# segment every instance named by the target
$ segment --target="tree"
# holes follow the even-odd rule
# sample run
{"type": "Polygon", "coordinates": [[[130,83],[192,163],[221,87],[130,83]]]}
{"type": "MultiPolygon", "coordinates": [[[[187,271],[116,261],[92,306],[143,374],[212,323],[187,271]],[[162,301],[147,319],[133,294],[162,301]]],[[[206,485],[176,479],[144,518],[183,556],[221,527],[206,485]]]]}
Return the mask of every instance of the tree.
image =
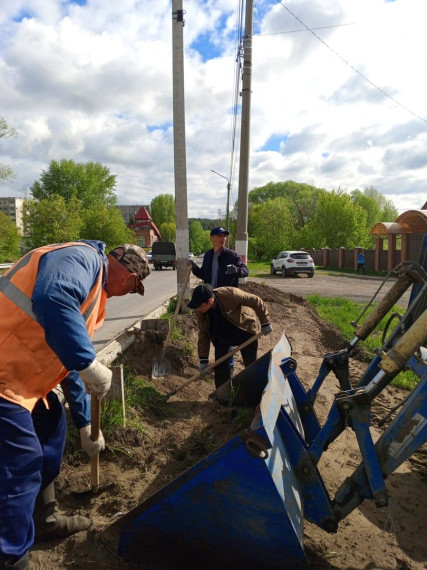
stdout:
{"type": "Polygon", "coordinates": [[[67,202],[63,196],[55,195],[42,200],[25,200],[24,204],[23,217],[25,230],[28,235],[26,239],[27,245],[31,249],[51,243],[58,243],[78,240],[82,237],[81,233],[82,223],[80,208],[80,204],[77,198],[73,197],[67,202]]]}
{"type": "MultiPolygon", "coordinates": [[[[0,163],[0,185],[4,184],[7,181],[12,181],[15,177],[15,176],[11,167],[0,163]]],[[[0,138],[7,138],[11,137],[16,136],[16,130],[13,128],[9,128],[8,124],[4,118],[0,116],[0,138]]]]}
{"type": "Polygon", "coordinates": [[[276,198],[283,198],[292,216],[292,224],[297,230],[301,230],[310,220],[314,215],[318,198],[322,190],[307,184],[290,181],[275,183],[271,182],[264,186],[255,189],[250,192],[248,198],[250,206],[264,203],[268,200],[273,200],[276,198]]]}
{"type": "Polygon", "coordinates": [[[189,243],[190,251],[197,255],[210,249],[211,243],[209,237],[209,232],[204,230],[201,222],[197,221],[193,221],[189,228],[189,243]]]}
{"type": "Polygon", "coordinates": [[[349,195],[340,190],[328,192],[324,190],[319,197],[315,215],[305,230],[305,248],[320,248],[324,247],[337,248],[341,247],[352,248],[360,245],[361,241],[366,235],[366,213],[360,206],[353,204],[349,195]]]}
{"type": "Polygon", "coordinates": [[[154,198],[151,202],[150,207],[150,214],[155,225],[160,229],[161,225],[168,222],[176,223],[175,204],[175,200],[173,195],[169,194],[160,194],[154,198]]]}
{"type": "Polygon", "coordinates": [[[115,194],[116,176],[111,174],[109,168],[98,162],[77,163],[73,160],[63,159],[59,162],[52,160],[47,171],[43,170],[40,180],[34,182],[30,189],[34,200],[44,200],[54,195],[61,196],[68,202],[73,196],[78,199],[83,209],[89,208],[102,204],[113,206],[118,202],[115,194]]]}
{"type": "Polygon", "coordinates": [[[162,237],[163,242],[164,241],[175,242],[176,238],[176,227],[175,222],[163,222],[159,228],[159,231],[162,237]]]}
{"type": "Polygon", "coordinates": [[[20,242],[22,237],[14,221],[8,216],[2,212],[0,212],[0,262],[4,263],[14,261],[20,257],[20,242]]]}
{"type": "Polygon", "coordinates": [[[87,210],[82,218],[83,226],[80,234],[86,239],[95,240],[100,240],[105,242],[108,250],[112,249],[124,243],[135,243],[135,237],[133,231],[127,228],[124,223],[122,215],[118,209],[109,207],[105,203],[87,210]]]}
{"type": "Polygon", "coordinates": [[[291,214],[289,210],[285,199],[279,197],[254,206],[249,213],[249,234],[254,237],[249,239],[248,250],[249,257],[256,259],[270,259],[281,250],[292,249],[293,237],[295,231],[293,227],[291,214]]]}
{"type": "Polygon", "coordinates": [[[110,249],[125,242],[134,243],[135,239],[133,232],[127,229],[120,212],[115,206],[117,200],[114,190],[117,176],[111,174],[109,169],[101,164],[90,162],[83,164],[64,159],[59,162],[51,161],[48,170],[42,172],[41,178],[32,185],[31,190],[33,198],[27,202],[27,210],[25,214],[26,231],[29,235],[28,243],[33,247],[51,243],[82,239],[97,239],[105,242],[110,249]]]}

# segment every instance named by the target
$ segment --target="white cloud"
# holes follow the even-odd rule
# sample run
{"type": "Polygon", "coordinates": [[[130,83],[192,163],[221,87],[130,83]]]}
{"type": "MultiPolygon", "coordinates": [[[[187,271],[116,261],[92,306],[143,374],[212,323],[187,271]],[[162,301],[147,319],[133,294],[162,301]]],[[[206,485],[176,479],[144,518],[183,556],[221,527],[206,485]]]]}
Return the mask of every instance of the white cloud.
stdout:
{"type": "MultiPolygon", "coordinates": [[[[293,0],[285,3],[263,0],[255,3],[253,54],[250,173],[249,189],[274,181],[291,179],[329,189],[340,187],[349,191],[374,185],[401,210],[421,207],[425,201],[427,123],[418,117],[426,119],[424,79],[427,55],[424,27],[427,7],[424,0],[385,2],[381,0],[293,0]],[[304,25],[314,28],[339,26],[304,32],[304,25]]],[[[19,195],[37,179],[52,159],[72,158],[78,161],[99,160],[117,174],[117,190],[120,203],[148,203],[159,193],[174,193],[172,110],[172,26],[171,1],[161,0],[89,0],[85,6],[53,0],[3,0],[0,22],[0,113],[18,132],[18,138],[2,142],[2,162],[11,165],[17,176],[15,183],[1,189],[2,195],[19,195]]],[[[216,216],[226,205],[226,181],[209,170],[229,176],[233,93],[235,75],[237,3],[231,6],[229,0],[184,0],[185,18],[184,36],[185,48],[186,127],[188,216],[216,216]]],[[[236,163],[231,195],[232,204],[237,198],[238,167],[236,163]]],[[[239,147],[239,129],[235,141],[239,147]]]]}

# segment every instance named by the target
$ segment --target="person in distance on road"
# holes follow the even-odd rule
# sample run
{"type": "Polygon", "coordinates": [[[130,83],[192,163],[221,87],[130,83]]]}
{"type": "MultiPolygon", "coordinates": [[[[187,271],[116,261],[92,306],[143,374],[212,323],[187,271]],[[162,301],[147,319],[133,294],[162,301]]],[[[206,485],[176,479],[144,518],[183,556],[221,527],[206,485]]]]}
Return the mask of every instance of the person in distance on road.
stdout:
{"type": "MultiPolygon", "coordinates": [[[[204,284],[196,287],[187,306],[195,311],[198,327],[198,353],[200,361],[200,371],[202,375],[209,363],[209,354],[211,340],[215,349],[215,361],[228,353],[230,346],[238,346],[257,334],[259,327],[258,320],[261,324],[261,331],[265,334],[269,334],[273,331],[269,321],[268,311],[262,299],[257,296],[233,287],[222,287],[214,289],[210,284],[204,284]]],[[[226,361],[215,367],[214,372],[216,389],[231,378],[228,362],[226,361]]],[[[256,360],[258,344],[257,339],[241,350],[241,353],[245,367],[256,360]]]]}
{"type": "Polygon", "coordinates": [[[77,371],[91,397],[102,398],[110,388],[112,372],[97,359],[91,340],[93,333],[103,323],[107,298],[132,293],[144,294],[143,280],[149,275],[150,270],[144,249],[127,243],[105,254],[105,243],[98,241],[81,241],[44,246],[29,252],[0,277],[0,399],[0,567],[30,569],[29,552],[35,534],[45,538],[64,537],[87,529],[92,522],[86,517],[60,515],[55,508],[54,480],[59,473],[65,441],[66,422],[64,409],[53,389],[71,371],[77,371]]]}

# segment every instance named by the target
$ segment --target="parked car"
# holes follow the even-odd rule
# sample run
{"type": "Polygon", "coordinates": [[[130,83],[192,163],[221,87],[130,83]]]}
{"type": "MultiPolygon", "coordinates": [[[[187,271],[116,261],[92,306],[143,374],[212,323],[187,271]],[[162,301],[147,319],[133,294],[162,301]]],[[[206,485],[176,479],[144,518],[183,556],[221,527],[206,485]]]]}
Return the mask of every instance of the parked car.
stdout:
{"type": "Polygon", "coordinates": [[[194,255],[191,251],[189,254],[189,259],[194,259],[195,256],[194,255]]]}
{"type": "Polygon", "coordinates": [[[152,257],[152,250],[150,249],[147,253],[147,257],[149,262],[151,263],[152,257]]]}
{"type": "Polygon", "coordinates": [[[314,276],[315,267],[313,259],[308,253],[301,251],[282,251],[271,261],[270,272],[273,275],[280,271],[283,277],[297,275],[295,274],[304,273],[311,278],[314,276]]]}

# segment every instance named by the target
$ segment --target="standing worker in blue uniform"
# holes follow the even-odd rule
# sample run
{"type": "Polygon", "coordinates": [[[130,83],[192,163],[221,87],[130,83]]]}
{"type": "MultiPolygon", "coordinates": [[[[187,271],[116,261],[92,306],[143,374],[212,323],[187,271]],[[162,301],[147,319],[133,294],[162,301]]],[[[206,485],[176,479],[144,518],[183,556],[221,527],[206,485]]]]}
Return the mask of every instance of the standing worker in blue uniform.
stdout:
{"type": "MultiPolygon", "coordinates": [[[[124,244],[106,255],[103,241],[82,241],[44,246],[28,253],[0,278],[0,397],[0,568],[30,569],[29,552],[35,534],[41,537],[63,537],[87,529],[92,522],[86,517],[60,515],[55,508],[54,480],[59,474],[66,434],[65,410],[52,390],[72,371],[77,371],[91,397],[103,398],[111,386],[111,370],[98,361],[91,340],[94,331],[103,323],[107,298],[133,292],[144,295],[143,279],[151,272],[145,253],[139,246],[124,244]]],[[[97,441],[94,445],[103,448],[103,441],[97,441]]]]}
{"type": "MultiPolygon", "coordinates": [[[[200,267],[190,259],[188,263],[192,265],[192,273],[197,277],[203,280],[205,284],[210,284],[213,288],[229,286],[235,287],[239,287],[239,278],[244,278],[248,276],[249,272],[248,268],[241,258],[235,251],[225,247],[225,245],[229,232],[225,229],[219,226],[212,229],[210,233],[210,238],[213,248],[206,252],[203,258],[202,268],[200,267]]],[[[231,356],[228,361],[229,370],[232,377],[234,370],[234,356],[231,356]]],[[[234,348],[230,345],[229,352],[234,348]]]]}

